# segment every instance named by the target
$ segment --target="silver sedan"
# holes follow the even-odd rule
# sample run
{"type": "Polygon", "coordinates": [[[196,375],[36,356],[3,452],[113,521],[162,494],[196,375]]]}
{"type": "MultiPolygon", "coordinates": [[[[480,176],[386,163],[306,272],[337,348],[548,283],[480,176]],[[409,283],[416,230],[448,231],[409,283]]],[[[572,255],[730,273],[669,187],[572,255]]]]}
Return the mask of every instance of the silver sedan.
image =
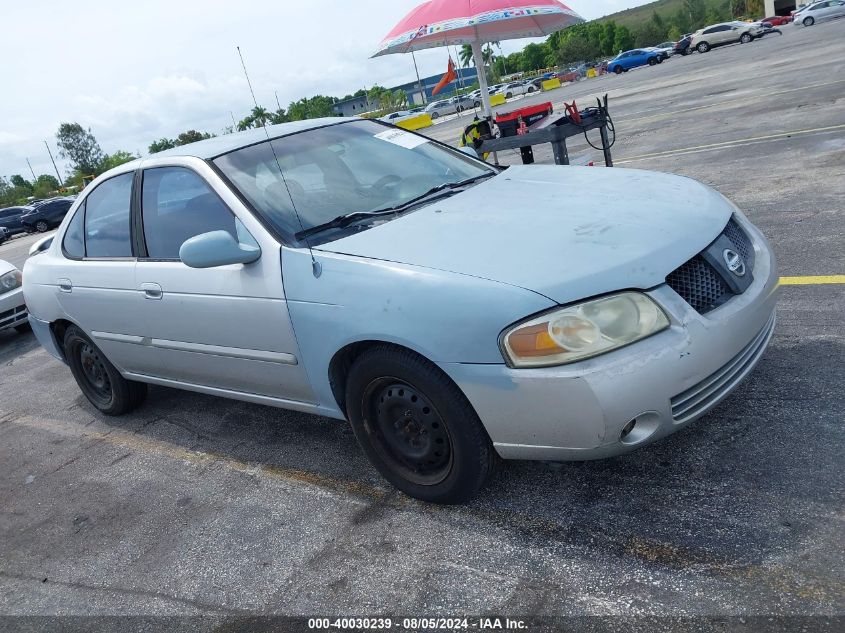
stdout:
{"type": "Polygon", "coordinates": [[[119,415],[142,405],[150,383],[348,420],[365,453],[384,478],[408,494],[432,502],[453,503],[470,499],[488,478],[498,459],[585,460],[624,454],[682,429],[724,400],[758,363],[774,331],[778,281],[775,259],[766,240],[737,207],[714,190],[689,178],[637,170],[525,165],[502,170],[431,139],[377,121],[332,118],[298,122],[221,136],[127,163],[99,177],[79,196],[52,241],[37,244],[23,271],[24,290],[33,328],[42,346],[69,367],[85,397],[102,414],[119,415]]]}

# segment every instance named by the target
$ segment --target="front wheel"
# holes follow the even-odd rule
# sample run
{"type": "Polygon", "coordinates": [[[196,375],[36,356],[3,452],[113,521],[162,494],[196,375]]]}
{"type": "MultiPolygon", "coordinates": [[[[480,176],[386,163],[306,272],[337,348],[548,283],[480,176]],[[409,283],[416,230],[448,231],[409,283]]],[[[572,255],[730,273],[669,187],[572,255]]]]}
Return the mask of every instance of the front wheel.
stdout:
{"type": "Polygon", "coordinates": [[[808,27],[813,25],[815,21],[813,17],[809,17],[804,18],[803,22],[802,22],[805,27],[808,27]]]}
{"type": "Polygon", "coordinates": [[[533,93],[535,91],[533,87],[529,87],[527,92],[529,93],[533,93]]]}
{"type": "Polygon", "coordinates": [[[78,327],[72,326],[67,329],[64,339],[65,358],[80,389],[86,397],[98,410],[107,415],[114,416],[125,414],[140,406],[147,394],[146,384],[125,380],[96,345],[78,327]]]}
{"type": "Polygon", "coordinates": [[[696,47],[699,53],[705,53],[709,51],[710,51],[711,47],[710,46],[707,42],[701,42],[696,47]]]}
{"type": "Polygon", "coordinates": [[[740,42],[744,44],[749,43],[753,40],[753,37],[748,33],[743,33],[740,39],[740,42]]]}
{"type": "Polygon", "coordinates": [[[651,66],[655,66],[658,62],[659,61],[655,58],[649,58],[648,61],[648,65],[651,66]]]}
{"type": "Polygon", "coordinates": [[[506,94],[506,99],[510,99],[513,98],[513,93],[509,92],[507,93],[506,94]]]}
{"type": "Polygon", "coordinates": [[[42,233],[46,232],[49,228],[49,226],[47,222],[43,220],[37,222],[35,226],[37,231],[42,233]]]}
{"type": "Polygon", "coordinates": [[[479,491],[492,472],[497,459],[492,443],[477,415],[463,393],[440,369],[409,350],[384,345],[368,350],[353,363],[346,386],[346,407],[351,426],[364,452],[386,480],[407,494],[423,501],[450,504],[468,501],[479,491]]]}
{"type": "Polygon", "coordinates": [[[623,68],[618,66],[616,67],[615,67],[613,72],[618,75],[621,75],[623,72],[623,68]]]}
{"type": "Polygon", "coordinates": [[[431,113],[431,118],[434,120],[438,119],[440,115],[439,114],[437,111],[431,113]]]}

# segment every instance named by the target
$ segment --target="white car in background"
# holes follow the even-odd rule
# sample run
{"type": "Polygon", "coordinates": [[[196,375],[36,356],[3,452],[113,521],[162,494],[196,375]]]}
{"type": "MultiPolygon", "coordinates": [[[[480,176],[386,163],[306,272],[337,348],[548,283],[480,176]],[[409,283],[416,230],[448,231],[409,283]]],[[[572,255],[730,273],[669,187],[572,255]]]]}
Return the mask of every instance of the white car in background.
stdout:
{"type": "Polygon", "coordinates": [[[394,124],[402,120],[417,115],[411,111],[405,110],[401,110],[396,112],[391,113],[380,118],[381,121],[394,124]]]}
{"type": "Polygon", "coordinates": [[[535,92],[537,90],[531,82],[521,81],[515,81],[517,82],[512,82],[501,87],[498,91],[499,94],[504,94],[507,99],[509,99],[515,96],[522,95],[535,92]]]}
{"type": "Polygon", "coordinates": [[[437,101],[430,104],[425,108],[425,112],[429,114],[432,119],[437,119],[442,116],[453,114],[459,112],[457,104],[450,99],[437,101]]]}
{"type": "Polygon", "coordinates": [[[667,59],[675,54],[675,48],[676,42],[665,42],[649,48],[646,50],[652,50],[661,54],[664,60],[667,59]]]}
{"type": "Polygon", "coordinates": [[[794,15],[793,24],[797,25],[810,26],[818,22],[841,17],[845,17],[845,0],[826,0],[821,2],[817,2],[799,9],[794,15]]]}
{"type": "Polygon", "coordinates": [[[19,332],[24,332],[29,329],[28,318],[22,287],[22,272],[7,261],[0,260],[0,332],[13,327],[19,332]]]}

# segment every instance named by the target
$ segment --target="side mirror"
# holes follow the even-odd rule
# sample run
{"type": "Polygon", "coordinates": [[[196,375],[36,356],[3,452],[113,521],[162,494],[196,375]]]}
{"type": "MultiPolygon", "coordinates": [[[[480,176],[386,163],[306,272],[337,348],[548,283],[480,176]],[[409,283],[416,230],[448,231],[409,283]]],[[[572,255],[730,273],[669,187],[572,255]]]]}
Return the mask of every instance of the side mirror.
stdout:
{"type": "Polygon", "coordinates": [[[54,234],[49,236],[41,238],[32,244],[28,252],[28,256],[33,256],[43,252],[47,250],[52,244],[54,238],[54,234]]]}
{"type": "Polygon", "coordinates": [[[206,233],[190,238],[181,246],[179,254],[183,263],[189,267],[203,269],[235,264],[248,264],[260,259],[261,251],[258,246],[251,246],[238,243],[228,232],[220,230],[206,233]]]}

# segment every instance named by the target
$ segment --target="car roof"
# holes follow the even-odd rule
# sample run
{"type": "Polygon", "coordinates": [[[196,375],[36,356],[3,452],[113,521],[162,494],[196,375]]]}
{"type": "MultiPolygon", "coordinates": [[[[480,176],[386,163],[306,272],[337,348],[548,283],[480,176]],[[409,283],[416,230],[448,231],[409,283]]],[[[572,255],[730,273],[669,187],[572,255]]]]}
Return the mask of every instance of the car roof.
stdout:
{"type": "MultiPolygon", "coordinates": [[[[265,133],[265,128],[259,128],[227,134],[166,150],[152,155],[156,159],[164,157],[194,157],[204,159],[211,159],[238,149],[266,141],[268,136],[273,139],[309,130],[361,119],[354,117],[333,117],[331,118],[319,118],[267,126],[265,133]]],[[[145,159],[139,159],[125,165],[136,169],[145,159]]]]}

